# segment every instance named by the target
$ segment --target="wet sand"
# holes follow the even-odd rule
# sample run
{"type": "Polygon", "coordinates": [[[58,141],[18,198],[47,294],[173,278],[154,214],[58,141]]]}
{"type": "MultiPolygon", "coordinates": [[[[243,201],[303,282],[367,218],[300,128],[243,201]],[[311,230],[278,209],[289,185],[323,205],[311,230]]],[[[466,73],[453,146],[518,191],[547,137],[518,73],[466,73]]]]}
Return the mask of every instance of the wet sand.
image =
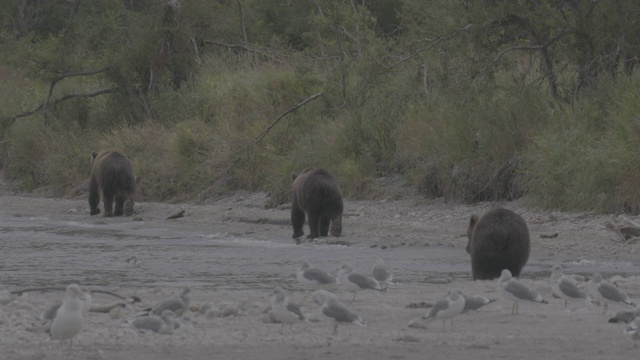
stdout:
{"type": "MultiPolygon", "coordinates": [[[[121,287],[115,282],[111,287],[122,294],[139,296],[144,302],[106,314],[90,312],[71,352],[57,342],[50,342],[46,334],[25,330],[34,323],[33,317],[53,302],[62,299],[62,292],[27,293],[0,307],[0,353],[3,359],[166,359],[184,358],[201,359],[219,358],[232,359],[365,358],[408,359],[493,359],[497,358],[554,359],[561,357],[570,359],[635,358],[637,353],[629,336],[623,334],[624,324],[610,324],[606,320],[622,306],[610,306],[608,315],[603,315],[601,306],[571,305],[572,310],[564,310],[564,301],[552,297],[547,277],[528,276],[526,266],[521,279],[539,291],[550,303],[546,305],[520,304],[520,315],[511,316],[511,304],[500,295],[496,281],[471,281],[442,275],[442,279],[428,284],[403,284],[402,279],[385,294],[359,293],[356,302],[350,302],[351,293],[337,291],[337,296],[350,308],[368,322],[366,327],[351,325],[339,326],[337,337],[332,334],[333,324],[325,321],[294,325],[293,330],[268,322],[269,290],[192,289],[193,311],[189,312],[190,324],[172,335],[142,334],[123,323],[135,317],[138,311],[176,292],[176,287],[121,287]],[[454,287],[466,294],[483,295],[497,300],[478,311],[458,316],[454,321],[454,330],[442,331],[442,323],[436,320],[426,326],[408,327],[429,309],[407,307],[412,304],[430,305],[441,298],[454,287]],[[203,313],[198,310],[209,306],[215,310],[203,313]],[[223,317],[224,308],[235,315],[223,317]]],[[[347,201],[342,241],[350,243],[352,248],[379,249],[381,257],[393,247],[449,247],[463,251],[466,244],[465,230],[469,215],[486,210],[492,204],[464,205],[409,199],[396,201],[347,201]]],[[[515,203],[504,205],[521,213],[530,226],[532,249],[537,254],[576,264],[600,263],[608,261],[636,264],[640,261],[640,244],[623,244],[615,241],[603,224],[615,216],[540,211],[515,203]],[[558,232],[558,237],[548,239],[539,236],[558,232]]],[[[211,226],[218,231],[254,239],[291,238],[288,208],[264,209],[265,194],[245,193],[204,205],[139,203],[133,220],[141,220],[150,225],[171,223],[171,227],[211,226]],[[185,209],[185,217],[173,221],[164,218],[185,209]]],[[[0,211],[31,216],[89,216],[85,199],[69,200],[14,196],[0,196],[0,211]]],[[[631,274],[613,278],[636,302],[640,302],[640,276],[631,274]]],[[[300,287],[292,286],[288,289],[292,300],[297,301],[312,318],[319,318],[317,307],[300,287]]],[[[106,295],[94,294],[94,304],[105,304],[118,300],[106,295]]],[[[293,275],[294,269],[283,269],[293,275]]]]}

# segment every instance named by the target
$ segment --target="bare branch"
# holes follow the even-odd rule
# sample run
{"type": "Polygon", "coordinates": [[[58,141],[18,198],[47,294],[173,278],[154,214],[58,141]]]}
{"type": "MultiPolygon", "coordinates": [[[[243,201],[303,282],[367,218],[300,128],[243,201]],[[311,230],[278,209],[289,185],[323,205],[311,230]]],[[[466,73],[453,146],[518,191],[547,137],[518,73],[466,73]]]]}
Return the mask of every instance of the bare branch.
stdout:
{"type": "Polygon", "coordinates": [[[244,44],[247,45],[248,45],[248,36],[247,36],[245,20],[244,13],[242,6],[242,4],[240,0],[237,0],[241,21],[241,29],[243,34],[244,44]]]}
{"type": "Polygon", "coordinates": [[[58,82],[66,78],[81,76],[85,76],[94,75],[108,71],[108,67],[104,67],[102,68],[94,69],[75,72],[70,72],[62,73],[53,79],[51,81],[47,97],[45,101],[42,105],[43,112],[46,117],[46,112],[55,86],[58,82]]]}
{"type": "Polygon", "coordinates": [[[458,36],[463,32],[467,32],[472,29],[473,25],[469,24],[464,27],[456,30],[449,34],[443,35],[438,36],[434,38],[425,38],[420,42],[426,42],[430,43],[428,46],[418,49],[408,56],[400,59],[396,63],[387,66],[383,65],[382,66],[388,69],[392,69],[409,60],[417,56],[421,53],[428,50],[433,48],[441,43],[441,42],[452,39],[458,36]]]}
{"type": "Polygon", "coordinates": [[[285,111],[277,117],[275,121],[268,126],[253,140],[241,148],[236,154],[241,152],[252,146],[256,145],[261,141],[262,141],[267,134],[282,118],[308,103],[309,102],[323,95],[323,93],[317,93],[313,95],[306,98],[297,104],[290,108],[285,111]]]}
{"type": "MultiPolygon", "coordinates": [[[[58,99],[57,98],[55,101],[48,103],[53,105],[72,98],[89,98],[94,97],[105,94],[111,93],[115,93],[119,88],[109,88],[107,89],[101,89],[93,92],[85,93],[75,93],[67,94],[58,99]]],[[[18,118],[25,117],[32,115],[44,109],[44,108],[47,103],[47,100],[33,110],[21,113],[10,118],[14,121],[18,118]]]]}
{"type": "Polygon", "coordinates": [[[231,49],[242,49],[251,52],[257,53],[263,55],[272,59],[280,63],[285,63],[279,59],[275,56],[263,50],[254,48],[247,45],[239,44],[227,44],[212,40],[204,40],[204,43],[214,45],[225,47],[231,49]]]}
{"type": "MultiPolygon", "coordinates": [[[[504,49],[497,54],[493,59],[487,63],[478,71],[466,79],[473,78],[482,73],[499,61],[504,55],[510,52],[520,50],[540,50],[546,62],[549,62],[547,70],[546,76],[551,84],[552,89],[552,93],[556,99],[557,97],[557,91],[555,91],[555,76],[550,67],[550,60],[546,53],[547,48],[559,40],[564,36],[575,31],[571,29],[565,29],[560,31],[553,37],[543,44],[539,45],[529,45],[515,46],[504,49]]],[[[461,79],[459,82],[465,79],[461,79]]]]}
{"type": "MultiPolygon", "coordinates": [[[[262,131],[251,141],[243,146],[237,151],[229,155],[223,160],[216,164],[216,169],[222,169],[229,166],[231,163],[238,155],[261,142],[272,128],[276,126],[279,121],[287,115],[293,112],[311,101],[312,101],[323,95],[323,93],[317,93],[306,98],[297,104],[286,110],[282,113],[268,126],[262,131]]],[[[201,195],[206,193],[213,187],[213,185],[200,193],[201,195]]],[[[227,171],[218,171],[218,177],[222,176],[227,171]]],[[[217,178],[211,182],[216,183],[217,178]]]]}

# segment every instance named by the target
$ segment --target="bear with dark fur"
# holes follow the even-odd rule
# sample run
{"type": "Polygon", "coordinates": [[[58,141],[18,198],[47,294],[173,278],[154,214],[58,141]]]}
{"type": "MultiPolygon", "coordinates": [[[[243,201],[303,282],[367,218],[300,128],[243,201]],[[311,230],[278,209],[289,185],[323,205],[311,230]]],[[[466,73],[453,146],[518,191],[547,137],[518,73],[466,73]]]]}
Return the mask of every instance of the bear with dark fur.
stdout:
{"type": "Polygon", "coordinates": [[[98,207],[101,197],[103,202],[104,212],[104,217],[118,216],[125,215],[130,217],[133,213],[134,197],[136,190],[136,183],[131,162],[125,155],[113,150],[107,150],[99,153],[92,152],[92,165],[89,188],[89,195],[90,215],[95,215],[101,213],[98,207]]]}
{"type": "Polygon", "coordinates": [[[530,240],[528,228],[523,218],[512,211],[498,207],[486,212],[480,219],[475,215],[471,216],[467,231],[468,243],[465,250],[471,255],[472,271],[474,280],[482,280],[499,278],[503,269],[507,269],[517,278],[528,260],[530,249],[530,240]]]}
{"type": "Polygon", "coordinates": [[[329,171],[319,168],[310,168],[303,171],[300,175],[292,174],[292,187],[291,220],[294,233],[292,237],[296,239],[304,235],[303,228],[306,212],[310,230],[307,240],[322,236],[327,237],[331,222],[331,235],[337,237],[341,235],[342,229],[343,199],[338,181],[329,171]]]}

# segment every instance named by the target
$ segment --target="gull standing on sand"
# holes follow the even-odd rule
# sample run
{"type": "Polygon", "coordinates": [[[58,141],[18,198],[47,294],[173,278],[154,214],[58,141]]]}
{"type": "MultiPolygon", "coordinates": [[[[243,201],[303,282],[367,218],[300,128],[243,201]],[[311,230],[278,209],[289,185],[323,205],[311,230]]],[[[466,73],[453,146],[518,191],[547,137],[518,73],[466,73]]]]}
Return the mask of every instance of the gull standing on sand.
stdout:
{"type": "Polygon", "coordinates": [[[353,292],[353,297],[352,301],[354,301],[356,296],[356,292],[359,291],[370,290],[383,291],[383,290],[379,283],[374,278],[368,277],[362,274],[354,272],[352,267],[348,265],[343,265],[338,272],[338,281],[341,287],[345,290],[353,292]]]}
{"type": "Polygon", "coordinates": [[[161,302],[154,307],[151,312],[155,315],[161,315],[164,310],[170,310],[177,316],[182,316],[185,312],[189,310],[190,300],[187,294],[191,291],[190,287],[186,286],[181,291],[180,295],[175,295],[161,302]]]}
{"type": "Polygon", "coordinates": [[[522,301],[528,301],[547,304],[548,303],[539,293],[525,285],[518,280],[512,277],[511,272],[507,269],[503,269],[500,277],[498,281],[500,289],[501,289],[506,299],[513,301],[512,311],[512,315],[518,314],[518,303],[522,301]]]}
{"type": "Polygon", "coordinates": [[[464,312],[476,310],[488,304],[497,301],[494,299],[490,299],[486,297],[477,295],[468,296],[463,294],[465,301],[463,311],[464,312]]]}
{"type": "Polygon", "coordinates": [[[173,311],[166,309],[161,313],[161,316],[153,315],[144,316],[137,318],[130,322],[132,326],[140,330],[149,330],[161,334],[172,334],[176,325],[173,311]]]}
{"type": "Polygon", "coordinates": [[[451,329],[453,332],[453,318],[461,313],[465,306],[465,297],[457,290],[450,290],[447,297],[436,302],[429,312],[429,313],[423,316],[426,323],[428,323],[436,319],[442,319],[442,328],[444,331],[446,319],[451,319],[451,329]]]}
{"type": "Polygon", "coordinates": [[[327,317],[334,320],[334,328],[333,333],[337,335],[337,328],[339,323],[353,323],[361,326],[365,326],[365,321],[359,316],[353,313],[342,304],[331,292],[324,290],[316,290],[312,296],[313,300],[316,304],[320,305],[322,314],[327,317]]]}
{"type": "Polygon", "coordinates": [[[65,291],[65,297],[62,304],[57,310],[49,328],[50,340],[69,340],[69,348],[72,348],[72,340],[79,332],[81,328],[83,320],[83,292],[77,284],[69,284],[65,291]]]}
{"type": "Polygon", "coordinates": [[[395,279],[393,275],[389,270],[385,264],[383,258],[378,258],[372,270],[372,275],[375,280],[378,281],[382,288],[385,293],[390,284],[395,282],[395,279]]]}
{"type": "Polygon", "coordinates": [[[83,314],[85,317],[90,310],[92,305],[92,298],[91,293],[89,289],[85,287],[81,287],[82,293],[81,299],[83,308],[82,310],[83,314]]]}
{"type": "Polygon", "coordinates": [[[285,324],[289,324],[291,329],[294,323],[303,322],[308,322],[306,316],[301,311],[300,307],[296,304],[290,301],[286,295],[285,291],[280,287],[276,287],[273,292],[271,300],[271,309],[274,316],[282,325],[281,333],[285,324]]]}
{"type": "Polygon", "coordinates": [[[635,318],[625,330],[624,333],[632,335],[632,340],[634,340],[634,348],[638,347],[637,346],[637,342],[636,342],[640,336],[640,306],[636,309],[635,314],[635,318]]]}
{"type": "MultiPolygon", "coordinates": [[[[92,303],[92,298],[90,292],[87,288],[81,287],[82,293],[80,296],[80,300],[82,305],[82,312],[83,316],[86,316],[91,307],[92,303]]],[[[49,308],[41,314],[40,319],[50,322],[54,319],[59,308],[62,306],[63,302],[57,302],[49,307],[49,308]]]]}
{"type": "Polygon", "coordinates": [[[589,291],[594,298],[599,301],[604,303],[603,315],[606,313],[609,303],[621,303],[632,306],[636,305],[629,299],[628,295],[609,282],[603,279],[600,273],[596,272],[593,275],[588,284],[589,291]]]}
{"type": "Polygon", "coordinates": [[[315,268],[311,268],[307,262],[303,261],[297,271],[296,276],[298,281],[304,288],[312,290],[325,289],[325,290],[337,288],[337,282],[336,278],[330,275],[324,271],[320,269],[315,268]]]}
{"type": "Polygon", "coordinates": [[[564,275],[562,266],[557,264],[552,267],[551,280],[551,287],[554,294],[565,300],[565,310],[569,300],[576,301],[580,301],[592,304],[591,297],[586,293],[580,289],[572,279],[564,275]]]}

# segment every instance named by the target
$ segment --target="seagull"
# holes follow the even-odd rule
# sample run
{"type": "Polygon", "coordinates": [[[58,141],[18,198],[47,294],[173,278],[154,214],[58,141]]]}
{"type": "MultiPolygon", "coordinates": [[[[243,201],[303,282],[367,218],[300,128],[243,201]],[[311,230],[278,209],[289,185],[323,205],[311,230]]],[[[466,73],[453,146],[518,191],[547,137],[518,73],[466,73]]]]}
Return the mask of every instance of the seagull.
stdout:
{"type": "Polygon", "coordinates": [[[525,285],[518,280],[512,277],[511,272],[507,269],[503,269],[500,277],[498,280],[500,288],[503,292],[503,295],[508,299],[513,301],[512,311],[512,315],[518,314],[518,303],[522,301],[528,301],[547,304],[548,303],[539,293],[525,285]]]}
{"type": "Polygon", "coordinates": [[[339,323],[352,323],[361,326],[366,326],[365,321],[359,316],[353,313],[342,304],[331,292],[324,290],[316,290],[312,296],[313,300],[316,304],[320,305],[322,314],[327,317],[334,320],[334,328],[333,333],[337,335],[337,328],[339,323]]]}
{"type": "Polygon", "coordinates": [[[301,311],[299,306],[288,299],[284,290],[280,287],[276,287],[273,292],[271,300],[271,307],[274,317],[282,324],[281,333],[284,328],[285,323],[289,324],[291,329],[294,323],[301,322],[308,322],[307,318],[301,311]]]}
{"type": "Polygon", "coordinates": [[[635,318],[625,330],[624,333],[632,335],[632,339],[634,340],[634,348],[638,347],[637,346],[637,342],[636,342],[640,336],[640,306],[636,309],[635,314],[635,318]]]}
{"type": "Polygon", "coordinates": [[[72,348],[72,340],[79,332],[81,328],[83,319],[83,292],[77,284],[71,284],[66,287],[64,300],[55,313],[48,331],[51,340],[69,340],[69,348],[72,348]]]}
{"type": "Polygon", "coordinates": [[[54,304],[41,314],[40,319],[46,321],[50,322],[53,321],[58,310],[62,305],[62,302],[58,302],[54,304]]]}
{"type": "Polygon", "coordinates": [[[453,318],[461,313],[465,306],[465,297],[457,290],[453,290],[449,292],[447,297],[436,302],[429,312],[429,313],[423,316],[423,319],[428,323],[436,319],[442,319],[443,323],[443,331],[445,328],[446,319],[451,319],[451,329],[453,332],[453,318]]]}
{"type": "MultiPolygon", "coordinates": [[[[86,315],[90,309],[92,302],[92,298],[88,289],[81,286],[82,294],[80,300],[82,304],[82,310],[83,316],[87,316],[86,315]]],[[[50,323],[54,318],[59,308],[62,306],[63,302],[57,302],[49,307],[49,308],[40,315],[40,319],[50,323]]]]}
{"type": "Polygon", "coordinates": [[[132,256],[127,259],[126,260],[127,266],[132,268],[136,268],[141,266],[142,265],[142,261],[140,261],[136,256],[132,256]]]}
{"type": "Polygon", "coordinates": [[[565,309],[567,308],[567,304],[569,300],[583,301],[588,303],[592,303],[591,297],[579,288],[572,279],[563,274],[563,267],[557,264],[552,267],[551,282],[551,287],[554,294],[564,299],[565,301],[565,309]]]}
{"type": "Polygon", "coordinates": [[[149,330],[161,334],[172,334],[176,325],[173,311],[167,309],[162,311],[161,316],[153,315],[144,316],[137,318],[130,322],[131,325],[140,330],[149,330]]]}
{"type": "Polygon", "coordinates": [[[347,265],[343,265],[338,272],[338,281],[341,287],[345,290],[353,292],[353,297],[352,301],[354,301],[356,296],[356,291],[371,290],[384,291],[378,282],[378,281],[373,278],[364,275],[359,273],[354,272],[351,266],[347,265]]]}
{"type": "Polygon", "coordinates": [[[82,312],[85,317],[90,310],[92,303],[92,297],[89,289],[85,287],[81,287],[82,293],[81,299],[83,307],[82,312]]]}
{"type": "Polygon", "coordinates": [[[494,299],[490,299],[486,297],[477,295],[470,296],[464,295],[465,301],[463,311],[464,312],[475,310],[477,310],[485,305],[497,301],[494,299]]]}
{"type": "Polygon", "coordinates": [[[607,281],[603,279],[600,273],[596,272],[593,275],[588,284],[589,291],[593,297],[599,301],[604,302],[603,314],[605,314],[608,307],[608,303],[623,303],[632,306],[636,305],[629,299],[628,295],[607,281]]]}
{"type": "Polygon", "coordinates": [[[160,315],[165,310],[170,310],[177,316],[182,316],[189,308],[190,302],[190,298],[186,295],[191,291],[190,287],[186,286],[181,291],[180,295],[175,295],[170,298],[164,300],[158,304],[153,308],[151,312],[155,315],[160,315]]]}
{"type": "Polygon", "coordinates": [[[372,274],[374,279],[379,282],[385,292],[390,284],[395,282],[395,279],[392,273],[388,269],[385,264],[383,259],[379,258],[376,262],[372,270],[372,274]]]}
{"type": "Polygon", "coordinates": [[[298,281],[304,288],[312,290],[324,289],[326,290],[333,289],[337,288],[337,282],[336,278],[330,275],[324,271],[320,269],[314,268],[310,268],[308,263],[305,261],[303,261],[297,271],[296,276],[298,281]]]}

